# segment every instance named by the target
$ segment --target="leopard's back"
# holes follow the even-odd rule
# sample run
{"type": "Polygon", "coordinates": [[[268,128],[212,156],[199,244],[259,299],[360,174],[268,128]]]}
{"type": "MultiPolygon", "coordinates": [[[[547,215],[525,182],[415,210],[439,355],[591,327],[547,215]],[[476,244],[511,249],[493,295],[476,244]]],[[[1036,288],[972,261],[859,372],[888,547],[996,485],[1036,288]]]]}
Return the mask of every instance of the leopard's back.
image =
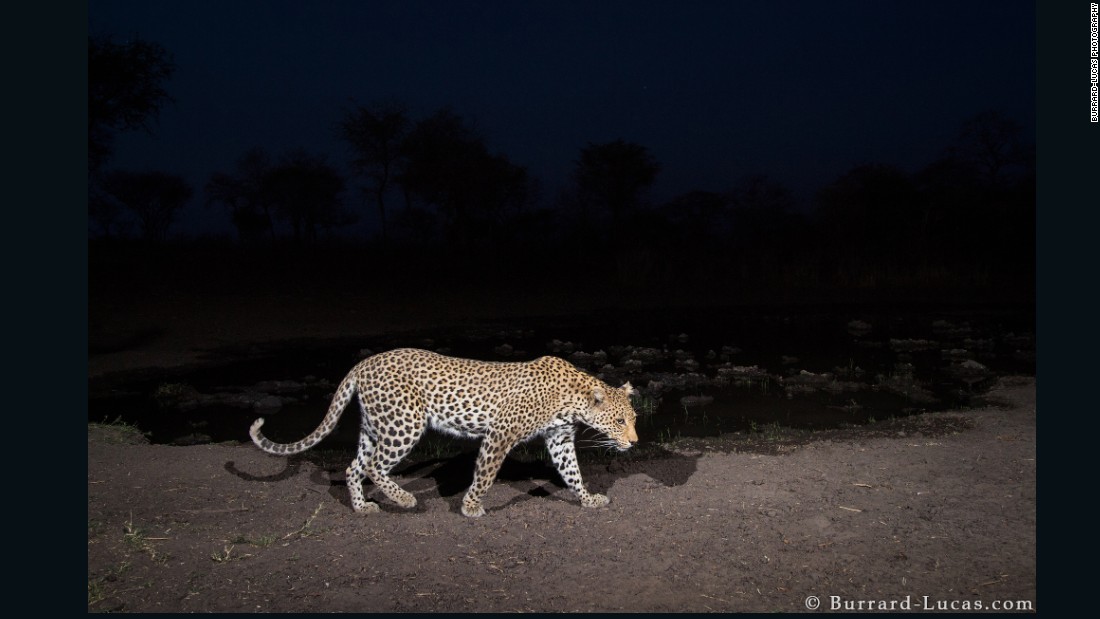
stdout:
{"type": "Polygon", "coordinates": [[[552,421],[557,407],[588,378],[560,359],[545,357],[526,362],[491,362],[453,357],[418,349],[397,349],[365,359],[353,373],[368,416],[383,416],[397,409],[414,411],[435,429],[465,436],[483,436],[493,429],[508,434],[529,434],[552,421]]]}

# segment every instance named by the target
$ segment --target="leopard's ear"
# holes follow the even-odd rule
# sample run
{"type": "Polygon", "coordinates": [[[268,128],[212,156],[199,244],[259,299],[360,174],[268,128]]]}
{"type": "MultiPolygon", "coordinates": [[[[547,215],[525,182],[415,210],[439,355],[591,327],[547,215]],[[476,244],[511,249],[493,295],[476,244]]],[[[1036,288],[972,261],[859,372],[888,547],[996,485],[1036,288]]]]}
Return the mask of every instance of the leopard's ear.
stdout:
{"type": "Polygon", "coordinates": [[[594,387],[591,393],[591,401],[594,406],[598,406],[602,404],[606,396],[605,391],[600,387],[594,387]]]}
{"type": "Polygon", "coordinates": [[[627,382],[623,385],[622,389],[627,397],[634,395],[635,391],[631,384],[627,382]]]}

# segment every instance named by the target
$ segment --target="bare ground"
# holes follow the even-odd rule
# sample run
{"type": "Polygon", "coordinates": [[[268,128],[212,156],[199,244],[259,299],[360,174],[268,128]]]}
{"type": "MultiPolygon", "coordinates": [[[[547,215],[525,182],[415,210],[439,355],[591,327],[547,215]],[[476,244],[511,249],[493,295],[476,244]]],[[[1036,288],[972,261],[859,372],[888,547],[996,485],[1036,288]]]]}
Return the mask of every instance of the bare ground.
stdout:
{"type": "Polygon", "coordinates": [[[911,604],[913,609],[984,608],[1007,601],[1036,611],[1036,463],[1034,378],[1003,379],[991,396],[1000,407],[920,416],[841,433],[823,433],[795,440],[769,439],[688,440],[664,446],[656,458],[617,460],[583,467],[589,486],[613,499],[605,509],[583,509],[546,466],[511,463],[486,497],[487,516],[474,520],[460,515],[459,506],[473,463],[466,457],[406,467],[399,479],[420,500],[417,509],[406,513],[382,499],[383,513],[364,517],[350,510],[341,461],[273,458],[244,443],[181,447],[149,445],[120,427],[88,426],[88,578],[90,611],[672,611],[805,611],[808,596],[817,596],[826,611],[834,604],[911,604]]]}

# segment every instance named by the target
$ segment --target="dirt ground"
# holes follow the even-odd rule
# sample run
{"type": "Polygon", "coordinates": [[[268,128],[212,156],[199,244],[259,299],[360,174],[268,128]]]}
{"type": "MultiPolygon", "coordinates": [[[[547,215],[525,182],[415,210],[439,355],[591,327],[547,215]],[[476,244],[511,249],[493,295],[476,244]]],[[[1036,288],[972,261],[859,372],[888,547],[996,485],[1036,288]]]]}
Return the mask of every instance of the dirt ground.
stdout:
{"type": "MultiPolygon", "coordinates": [[[[509,461],[485,499],[486,517],[462,517],[458,506],[473,469],[472,455],[406,466],[397,478],[420,502],[408,513],[381,499],[383,513],[367,516],[351,511],[343,472],[347,462],[323,453],[289,459],[268,456],[246,442],[179,447],[149,444],[124,426],[88,426],[88,611],[208,612],[413,611],[649,611],[964,610],[1006,608],[1036,611],[1036,389],[1033,377],[1002,378],[986,408],[926,415],[800,437],[688,439],[662,446],[648,457],[622,457],[581,466],[589,487],[612,498],[609,507],[583,509],[546,464],[509,461]]],[[[404,313],[351,299],[316,315],[262,300],[263,314],[226,298],[189,306],[165,296],[160,309],[125,312],[126,302],[92,299],[89,374],[195,362],[205,347],[277,336],[322,337],[372,324],[379,328],[403,327],[370,318],[372,312],[423,322],[438,304],[417,305],[404,313]]]]}
{"type": "Polygon", "coordinates": [[[915,609],[973,609],[1005,604],[1036,610],[1036,536],[1035,387],[1033,378],[1005,379],[991,396],[1004,407],[928,415],[876,425],[864,435],[824,436],[765,448],[745,442],[689,440],[666,446],[662,458],[616,460],[583,469],[589,486],[613,499],[608,508],[583,509],[546,466],[508,466],[486,497],[486,517],[467,519],[458,510],[473,462],[466,457],[407,468],[399,477],[420,503],[408,513],[382,500],[383,513],[365,517],[350,510],[342,463],[271,457],[246,443],[182,447],[149,445],[123,428],[89,426],[88,574],[90,611],[360,611],[664,611],[668,612],[803,611],[817,599],[824,609],[910,604],[915,609]]]}

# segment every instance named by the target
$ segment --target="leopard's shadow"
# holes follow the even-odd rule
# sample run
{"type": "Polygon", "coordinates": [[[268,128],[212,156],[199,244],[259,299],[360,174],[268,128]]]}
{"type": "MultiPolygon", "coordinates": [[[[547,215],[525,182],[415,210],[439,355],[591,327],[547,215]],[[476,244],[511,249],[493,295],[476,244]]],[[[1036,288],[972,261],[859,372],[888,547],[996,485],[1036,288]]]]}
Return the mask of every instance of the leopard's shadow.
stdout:
{"type": "MultiPolygon", "coordinates": [[[[472,482],[478,452],[476,447],[454,456],[426,460],[398,466],[393,473],[395,480],[405,489],[415,493],[429,490],[444,498],[454,511],[459,511],[462,497],[472,482]]],[[[643,460],[616,460],[604,465],[584,464],[586,484],[591,491],[605,494],[616,478],[642,472],[664,486],[683,485],[695,472],[699,455],[686,455],[655,446],[656,452],[643,460]]],[[[537,498],[543,499],[556,496],[561,500],[568,501],[572,498],[558,472],[551,463],[541,460],[526,461],[510,456],[505,460],[493,484],[509,484],[525,493],[511,499],[506,506],[537,498]]],[[[333,498],[350,509],[351,505],[343,466],[330,465],[312,470],[309,480],[318,486],[325,487],[333,498]]],[[[290,478],[299,472],[301,456],[288,457],[286,468],[278,474],[262,477],[249,475],[236,469],[232,462],[227,463],[226,469],[241,478],[257,481],[278,481],[290,478]]],[[[378,502],[384,511],[404,511],[383,499],[378,502]]],[[[368,495],[372,495],[373,485],[367,480],[364,489],[368,495]]],[[[415,511],[426,509],[422,502],[415,511]]],[[[381,498],[375,492],[374,500],[381,498]]]]}
{"type": "MultiPolygon", "coordinates": [[[[393,472],[394,479],[404,488],[414,493],[430,489],[449,501],[457,512],[461,498],[472,482],[478,450],[474,449],[451,457],[427,460],[405,465],[399,465],[393,472]]],[[[526,462],[510,457],[505,460],[494,483],[536,484],[525,493],[531,498],[552,496],[557,490],[547,490],[547,483],[558,489],[567,488],[552,464],[540,461],[526,462]]],[[[317,486],[326,487],[333,498],[350,509],[351,505],[343,466],[329,465],[322,468],[316,468],[309,475],[310,481],[317,486]]],[[[297,475],[305,458],[298,456],[288,457],[286,468],[275,475],[260,476],[252,475],[238,469],[233,462],[227,462],[225,467],[228,472],[248,481],[282,481],[297,475]]],[[[397,509],[383,499],[378,502],[383,510],[397,509]]],[[[370,481],[364,481],[364,490],[370,496],[374,487],[370,481]]],[[[377,500],[381,497],[376,494],[370,498],[377,500]]]]}
{"type": "MultiPolygon", "coordinates": [[[[412,489],[428,486],[436,488],[439,495],[446,499],[460,497],[472,484],[478,450],[474,449],[449,458],[431,460],[413,464],[398,470],[396,474],[408,480],[405,485],[412,489]]],[[[553,464],[541,461],[524,461],[507,456],[493,484],[537,484],[526,493],[532,498],[549,496],[554,493],[544,487],[547,483],[561,490],[566,487],[553,464]]],[[[449,501],[457,508],[459,501],[449,501]]]]}
{"type": "MultiPolygon", "coordinates": [[[[473,481],[473,474],[476,466],[477,450],[471,450],[454,457],[426,462],[410,466],[401,473],[407,478],[431,479],[453,511],[460,511],[462,497],[473,481]]],[[[550,497],[566,487],[555,467],[550,463],[542,461],[525,461],[507,456],[494,482],[494,486],[508,484],[525,492],[521,495],[516,496],[504,506],[511,505],[533,499],[550,497]]]]}
{"type": "Polygon", "coordinates": [[[299,474],[304,457],[299,455],[284,457],[285,467],[277,473],[269,475],[255,475],[237,467],[235,461],[227,461],[223,467],[227,472],[245,481],[274,482],[287,480],[299,474]]]}

